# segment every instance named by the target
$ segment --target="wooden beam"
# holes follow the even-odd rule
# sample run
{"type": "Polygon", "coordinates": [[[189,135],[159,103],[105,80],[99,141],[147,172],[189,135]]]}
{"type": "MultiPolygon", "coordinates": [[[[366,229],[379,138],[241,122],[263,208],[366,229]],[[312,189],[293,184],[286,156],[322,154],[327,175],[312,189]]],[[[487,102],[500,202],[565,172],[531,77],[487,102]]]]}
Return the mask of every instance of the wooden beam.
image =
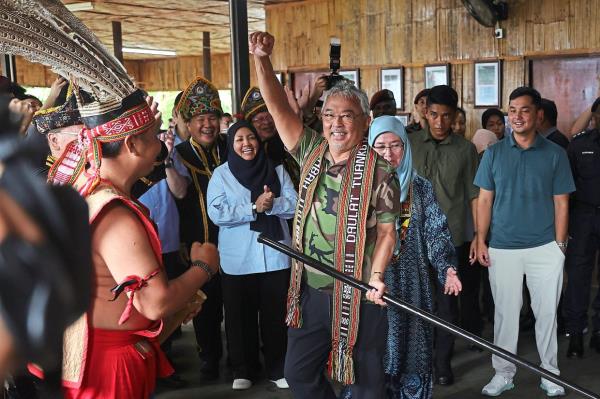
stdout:
{"type": "Polygon", "coordinates": [[[203,66],[204,76],[207,80],[212,81],[211,60],[211,55],[210,32],[204,31],[203,34],[203,66]]]}
{"type": "Polygon", "coordinates": [[[121,22],[117,21],[112,21],[113,46],[114,56],[123,64],[122,38],[121,22]]]}

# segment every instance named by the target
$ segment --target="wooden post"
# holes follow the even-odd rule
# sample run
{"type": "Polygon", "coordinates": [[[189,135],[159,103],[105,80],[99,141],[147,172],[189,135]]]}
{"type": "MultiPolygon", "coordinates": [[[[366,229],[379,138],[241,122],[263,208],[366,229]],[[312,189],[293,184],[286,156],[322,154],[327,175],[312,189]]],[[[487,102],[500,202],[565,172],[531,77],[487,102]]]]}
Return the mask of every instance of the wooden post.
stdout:
{"type": "Polygon", "coordinates": [[[112,21],[113,43],[114,54],[117,59],[123,64],[122,39],[122,33],[121,22],[117,21],[112,21]]]}
{"type": "Polygon", "coordinates": [[[211,50],[210,37],[210,32],[203,32],[203,68],[204,76],[207,80],[212,81],[211,59],[210,48],[211,50]]]}
{"type": "Polygon", "coordinates": [[[14,55],[8,54],[1,54],[0,56],[1,72],[3,76],[7,77],[10,81],[15,82],[17,81],[16,64],[16,59],[14,55]]]}

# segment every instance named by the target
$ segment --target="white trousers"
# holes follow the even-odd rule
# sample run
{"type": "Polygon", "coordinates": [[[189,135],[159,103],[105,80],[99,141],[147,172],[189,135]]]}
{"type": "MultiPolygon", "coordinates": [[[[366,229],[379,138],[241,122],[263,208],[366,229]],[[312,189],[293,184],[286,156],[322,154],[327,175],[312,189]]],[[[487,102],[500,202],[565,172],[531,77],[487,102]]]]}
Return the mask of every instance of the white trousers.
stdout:
{"type": "MultiPolygon", "coordinates": [[[[519,331],[519,318],[523,300],[522,285],[524,275],[531,297],[531,306],[536,319],[535,326],[536,343],[541,362],[541,367],[555,374],[559,374],[557,359],[557,308],[563,281],[563,269],[565,257],[555,241],[538,247],[523,249],[505,249],[489,248],[490,263],[489,278],[495,306],[494,327],[494,344],[516,355],[519,331]]],[[[516,374],[516,365],[497,356],[492,355],[492,364],[497,374],[510,378],[516,374]]]]}

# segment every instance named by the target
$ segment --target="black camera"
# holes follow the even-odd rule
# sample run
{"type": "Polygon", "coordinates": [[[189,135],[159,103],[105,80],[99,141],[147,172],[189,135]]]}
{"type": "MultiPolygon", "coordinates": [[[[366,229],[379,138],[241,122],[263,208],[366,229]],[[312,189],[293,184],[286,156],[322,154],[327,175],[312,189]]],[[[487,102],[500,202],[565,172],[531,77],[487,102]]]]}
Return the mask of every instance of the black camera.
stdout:
{"type": "Polygon", "coordinates": [[[329,55],[330,61],[330,74],[327,78],[326,90],[331,89],[335,84],[344,79],[338,72],[340,68],[341,48],[340,38],[332,38],[330,42],[330,51],[329,55]]]}

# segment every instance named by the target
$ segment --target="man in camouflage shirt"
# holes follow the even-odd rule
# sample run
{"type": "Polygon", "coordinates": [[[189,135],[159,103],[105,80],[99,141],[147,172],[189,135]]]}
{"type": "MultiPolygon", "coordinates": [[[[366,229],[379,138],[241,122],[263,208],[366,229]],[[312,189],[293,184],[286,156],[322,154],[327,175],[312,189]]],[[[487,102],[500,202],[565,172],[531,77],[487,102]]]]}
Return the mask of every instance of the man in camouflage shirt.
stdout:
{"type": "MultiPolygon", "coordinates": [[[[276,78],[269,57],[273,49],[274,39],[269,33],[255,32],[249,37],[249,47],[254,59],[261,92],[285,146],[301,167],[300,196],[305,186],[313,187],[313,193],[304,206],[300,198],[295,223],[294,238],[302,237],[301,246],[304,253],[333,268],[340,269],[333,258],[340,246],[346,246],[350,239],[336,243],[336,232],[339,228],[340,214],[344,214],[349,226],[353,209],[349,210],[339,204],[352,204],[356,180],[346,186],[341,183],[350,176],[346,171],[361,172],[361,168],[347,168],[357,164],[361,155],[363,139],[370,123],[367,95],[348,83],[336,85],[326,93],[322,110],[323,136],[308,128],[304,128],[301,121],[294,113],[286,98],[286,94],[276,78]]],[[[372,172],[367,184],[368,203],[361,202],[361,210],[366,204],[366,220],[358,220],[364,227],[364,231],[357,230],[357,235],[365,234],[359,250],[361,278],[374,288],[366,294],[367,301],[360,302],[360,319],[356,341],[351,351],[353,367],[332,378],[349,383],[353,398],[380,398],[385,396],[383,361],[387,331],[387,316],[384,308],[372,303],[383,305],[382,296],[385,289],[383,274],[392,254],[396,238],[395,221],[400,209],[400,194],[395,172],[384,160],[375,157],[367,150],[372,172]]],[[[299,328],[289,328],[288,333],[288,346],[284,373],[295,398],[337,398],[324,373],[326,363],[330,376],[337,363],[331,341],[336,338],[335,319],[344,318],[337,313],[340,292],[332,289],[333,279],[311,269],[302,274],[304,278],[301,287],[299,328]]],[[[293,275],[290,290],[292,294],[295,282],[293,275]]],[[[296,299],[293,295],[288,298],[288,304],[296,299]]],[[[294,325],[288,312],[288,324],[294,325]]]]}
{"type": "MultiPolygon", "coordinates": [[[[306,221],[304,229],[304,253],[326,265],[333,267],[334,241],[339,197],[342,179],[342,173],[346,165],[346,160],[336,163],[330,153],[326,153],[324,158],[325,162],[324,171],[320,176],[309,215],[306,221]]],[[[365,255],[363,267],[363,281],[368,284],[372,273],[372,258],[377,240],[377,229],[378,223],[394,223],[400,208],[397,194],[399,190],[398,180],[393,177],[394,169],[382,158],[378,158],[367,219],[366,244],[364,250],[365,255]]],[[[289,152],[302,168],[305,159],[311,152],[324,138],[312,129],[306,127],[298,144],[289,152]]],[[[332,292],[334,278],[307,266],[308,285],[314,288],[332,292]]]]}

